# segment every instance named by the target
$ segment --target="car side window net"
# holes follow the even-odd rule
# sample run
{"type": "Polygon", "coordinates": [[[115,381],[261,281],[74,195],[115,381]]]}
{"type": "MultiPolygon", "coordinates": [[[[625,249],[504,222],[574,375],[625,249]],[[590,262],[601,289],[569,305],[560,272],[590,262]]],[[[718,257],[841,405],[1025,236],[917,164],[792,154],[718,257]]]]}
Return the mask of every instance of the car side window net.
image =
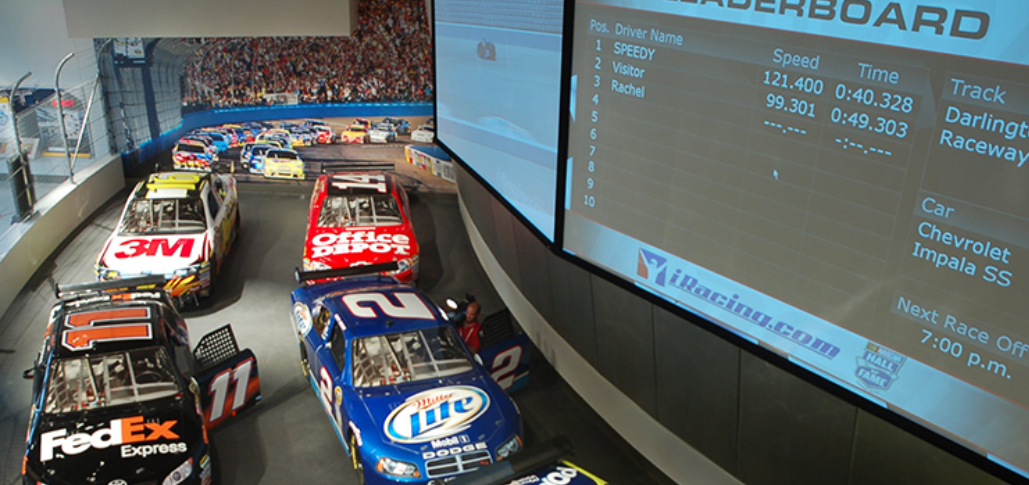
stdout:
{"type": "Polygon", "coordinates": [[[220,205],[218,201],[214,191],[208,192],[207,199],[208,207],[210,219],[213,221],[216,220],[218,214],[220,209],[220,205]]]}
{"type": "Polygon", "coordinates": [[[43,412],[50,414],[59,414],[143,402],[173,396],[181,391],[178,381],[165,349],[161,346],[120,352],[62,359],[53,363],[43,412]]]}

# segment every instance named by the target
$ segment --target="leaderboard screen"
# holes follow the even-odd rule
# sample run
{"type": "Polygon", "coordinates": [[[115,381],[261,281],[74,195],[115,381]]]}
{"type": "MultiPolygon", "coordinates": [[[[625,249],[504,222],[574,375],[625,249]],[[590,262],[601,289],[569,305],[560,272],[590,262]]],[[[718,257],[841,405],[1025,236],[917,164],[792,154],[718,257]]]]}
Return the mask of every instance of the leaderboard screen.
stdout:
{"type": "Polygon", "coordinates": [[[1029,227],[1029,3],[1022,0],[940,0],[923,4],[916,0],[597,0],[576,2],[564,249],[775,352],[845,388],[937,431],[1021,474],[1029,469],[1029,227]]]}
{"type": "Polygon", "coordinates": [[[437,138],[493,187],[548,239],[553,240],[556,206],[558,120],[560,115],[561,56],[563,21],[563,0],[436,0],[434,17],[437,76],[437,138]]]}

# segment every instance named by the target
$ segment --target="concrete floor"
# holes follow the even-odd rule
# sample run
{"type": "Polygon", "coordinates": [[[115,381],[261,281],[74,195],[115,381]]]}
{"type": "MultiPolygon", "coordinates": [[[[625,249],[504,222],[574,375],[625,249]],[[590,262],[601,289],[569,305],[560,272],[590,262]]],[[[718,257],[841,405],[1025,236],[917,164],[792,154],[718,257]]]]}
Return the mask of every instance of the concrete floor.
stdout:
{"type": "MultiPolygon", "coordinates": [[[[356,484],[354,473],[307,380],[301,374],[295,341],[291,331],[289,294],[295,287],[292,269],[300,263],[311,183],[240,183],[242,234],[234,253],[227,258],[216,296],[202,307],[184,312],[194,344],[203,334],[230,322],[241,346],[253,349],[259,363],[263,402],[213,432],[223,484],[284,484],[302,479],[304,484],[356,484]]],[[[20,378],[21,371],[32,366],[54,297],[49,282],[68,283],[92,281],[94,260],[116,222],[127,191],[108,202],[62,246],[29,283],[0,322],[0,485],[18,483],[31,383],[20,378]]],[[[402,179],[411,187],[412,216],[423,255],[419,287],[437,302],[473,292],[489,314],[503,306],[476,260],[461,221],[454,187],[402,162],[402,148],[368,148],[331,146],[306,149],[319,155],[346,158],[354,150],[392,152],[402,179]]],[[[528,387],[513,395],[520,407],[530,441],[565,433],[578,448],[572,461],[616,484],[641,485],[669,483],[596,416],[537,354],[528,387]]]]}

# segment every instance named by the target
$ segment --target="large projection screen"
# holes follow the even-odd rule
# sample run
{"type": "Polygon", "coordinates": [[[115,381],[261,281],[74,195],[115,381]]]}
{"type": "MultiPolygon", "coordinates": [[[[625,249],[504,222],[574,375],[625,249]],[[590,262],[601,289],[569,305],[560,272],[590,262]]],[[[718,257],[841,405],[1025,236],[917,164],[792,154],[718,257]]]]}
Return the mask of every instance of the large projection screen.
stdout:
{"type": "Polygon", "coordinates": [[[548,239],[553,240],[556,206],[558,121],[561,113],[560,98],[563,0],[435,0],[435,22],[437,138],[489,184],[548,239]]]}
{"type": "Polygon", "coordinates": [[[942,0],[921,4],[915,0],[596,0],[575,2],[564,249],[790,360],[859,395],[942,434],[1024,476],[1029,467],[1029,180],[1029,2],[1022,0],[942,0]]]}

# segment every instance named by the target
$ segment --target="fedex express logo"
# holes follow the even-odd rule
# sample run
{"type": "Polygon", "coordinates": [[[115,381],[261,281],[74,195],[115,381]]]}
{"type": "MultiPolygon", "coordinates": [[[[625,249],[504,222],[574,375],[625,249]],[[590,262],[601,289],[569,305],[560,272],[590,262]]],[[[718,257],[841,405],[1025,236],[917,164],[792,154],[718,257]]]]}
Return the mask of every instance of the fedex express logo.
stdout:
{"type": "Polygon", "coordinates": [[[83,433],[68,435],[68,430],[64,429],[49,431],[41,434],[40,461],[45,462],[55,459],[55,450],[59,448],[63,456],[78,455],[92,448],[103,449],[113,446],[122,445],[121,454],[123,458],[138,456],[144,457],[154,454],[178,454],[187,452],[187,443],[177,443],[153,445],[132,446],[133,444],[150,442],[162,439],[169,440],[179,439],[179,435],[171,429],[178,421],[172,420],[161,422],[144,422],[144,416],[133,417],[112,420],[109,427],[99,429],[91,434],[83,433]]]}
{"type": "Polygon", "coordinates": [[[142,256],[153,257],[159,254],[163,257],[171,257],[176,256],[187,258],[192,254],[194,243],[194,239],[190,238],[181,238],[177,239],[163,238],[151,238],[147,239],[139,238],[123,240],[118,245],[119,251],[114,253],[115,258],[122,259],[129,259],[142,256]]]}
{"type": "Polygon", "coordinates": [[[692,302],[699,304],[698,308],[702,311],[707,307],[714,306],[731,313],[747,322],[771,331],[830,360],[834,359],[842,351],[839,347],[808,332],[799,323],[782,320],[775,317],[766,308],[774,305],[767,301],[754,303],[743,290],[744,295],[734,293],[731,288],[725,289],[726,284],[716,281],[714,285],[705,285],[704,281],[687,273],[688,268],[678,267],[669,264],[669,258],[647,249],[639,248],[637,260],[637,276],[657,287],[661,287],[660,291],[674,298],[681,294],[693,298],[692,302]]]}
{"type": "Polygon", "coordinates": [[[403,234],[377,234],[373,231],[354,231],[337,234],[327,233],[319,234],[312,238],[312,259],[331,255],[350,254],[357,254],[369,251],[376,253],[392,253],[405,256],[410,254],[410,237],[403,234]]]}
{"type": "Polygon", "coordinates": [[[461,432],[469,428],[474,421],[485,413],[490,404],[489,396],[480,389],[468,386],[452,386],[422,392],[409,397],[405,402],[391,412],[385,421],[384,428],[385,435],[395,442],[404,443],[424,443],[461,432]]]}

